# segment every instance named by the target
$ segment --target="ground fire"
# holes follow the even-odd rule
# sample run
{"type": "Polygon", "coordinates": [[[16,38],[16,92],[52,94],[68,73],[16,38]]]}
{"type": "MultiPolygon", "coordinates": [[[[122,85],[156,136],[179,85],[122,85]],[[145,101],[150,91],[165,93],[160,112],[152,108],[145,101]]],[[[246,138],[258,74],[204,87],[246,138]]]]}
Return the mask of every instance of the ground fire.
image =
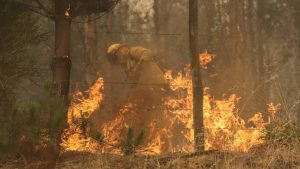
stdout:
{"type": "MultiPolygon", "coordinates": [[[[172,76],[173,72],[170,70],[165,72],[165,77],[168,81],[173,94],[165,98],[162,108],[162,115],[150,121],[145,130],[147,139],[138,149],[136,153],[143,154],[158,154],[176,152],[194,152],[193,137],[193,115],[192,84],[189,65],[183,71],[179,73],[174,77],[172,76]]],[[[264,143],[262,138],[265,134],[266,126],[270,124],[280,106],[272,103],[268,105],[269,116],[268,120],[264,120],[263,114],[259,112],[247,121],[244,120],[238,115],[242,113],[236,106],[240,98],[233,94],[226,98],[219,100],[215,99],[209,93],[209,88],[204,88],[204,103],[205,149],[210,150],[233,151],[246,152],[253,146],[264,143]],[[252,123],[252,127],[246,127],[248,123],[252,123]]],[[[130,103],[123,106],[116,117],[112,120],[101,124],[101,132],[104,138],[104,143],[100,144],[91,138],[85,136],[86,129],[82,129],[79,124],[84,123],[84,119],[88,119],[92,114],[101,108],[100,106],[103,99],[102,91],[105,82],[101,76],[86,92],[78,91],[74,94],[69,108],[68,117],[69,128],[65,132],[66,138],[63,147],[67,150],[122,154],[119,146],[124,135],[124,131],[129,128],[133,118],[137,121],[141,118],[134,109],[135,105],[130,103]]]]}

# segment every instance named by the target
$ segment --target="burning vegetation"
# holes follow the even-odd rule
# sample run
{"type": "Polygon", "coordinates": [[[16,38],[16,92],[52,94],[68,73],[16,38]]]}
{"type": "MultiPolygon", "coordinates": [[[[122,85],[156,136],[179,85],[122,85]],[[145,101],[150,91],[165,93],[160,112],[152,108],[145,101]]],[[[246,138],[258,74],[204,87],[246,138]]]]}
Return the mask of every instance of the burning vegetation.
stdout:
{"type": "MultiPolygon", "coordinates": [[[[193,113],[193,104],[191,75],[189,65],[187,65],[183,72],[179,72],[175,77],[171,70],[165,72],[165,78],[169,83],[171,91],[170,95],[165,97],[162,106],[156,108],[161,114],[161,116],[148,120],[150,122],[146,126],[144,139],[135,149],[135,153],[142,154],[151,154],[155,155],[176,152],[194,152],[193,113]]],[[[119,111],[114,119],[101,123],[101,130],[96,132],[101,133],[101,142],[88,133],[93,133],[91,124],[89,118],[92,114],[100,110],[103,99],[103,87],[105,83],[104,78],[100,77],[86,92],[77,91],[73,96],[68,113],[68,120],[69,128],[65,130],[65,134],[66,138],[62,145],[67,150],[84,151],[102,153],[122,154],[122,144],[126,135],[126,131],[131,130],[132,123],[139,123],[141,117],[135,109],[136,105],[130,102],[124,105],[119,111]]],[[[204,88],[204,126],[205,150],[211,150],[246,152],[254,146],[264,143],[263,137],[266,135],[266,129],[267,125],[271,124],[276,115],[276,111],[280,108],[280,104],[269,103],[268,107],[268,113],[267,118],[259,111],[252,117],[246,121],[240,117],[241,112],[236,106],[240,98],[234,94],[220,100],[214,98],[209,92],[209,87],[204,88]]],[[[202,56],[203,58],[208,56],[214,57],[206,52],[202,56]]],[[[210,59],[204,59],[206,63],[210,59]]]]}
{"type": "Polygon", "coordinates": [[[212,60],[213,62],[213,60],[216,56],[216,55],[208,53],[208,52],[206,49],[204,52],[199,54],[200,65],[205,69],[209,68],[207,66],[212,60]]]}

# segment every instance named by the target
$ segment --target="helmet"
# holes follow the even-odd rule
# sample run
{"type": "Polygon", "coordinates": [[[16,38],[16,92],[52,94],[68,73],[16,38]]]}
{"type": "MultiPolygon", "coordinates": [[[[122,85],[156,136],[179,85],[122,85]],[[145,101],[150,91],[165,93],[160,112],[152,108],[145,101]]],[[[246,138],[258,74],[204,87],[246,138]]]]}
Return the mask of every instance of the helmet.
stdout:
{"type": "Polygon", "coordinates": [[[117,59],[116,53],[121,46],[121,44],[113,44],[109,46],[107,50],[107,56],[108,60],[112,63],[116,63],[117,59]]]}
{"type": "Polygon", "coordinates": [[[114,64],[120,64],[125,63],[126,57],[127,59],[128,51],[128,45],[117,44],[113,44],[109,46],[107,50],[107,56],[109,61],[114,64]]]}
{"type": "Polygon", "coordinates": [[[113,54],[118,50],[121,45],[122,44],[113,44],[109,46],[107,50],[107,54],[109,55],[113,54]]]}

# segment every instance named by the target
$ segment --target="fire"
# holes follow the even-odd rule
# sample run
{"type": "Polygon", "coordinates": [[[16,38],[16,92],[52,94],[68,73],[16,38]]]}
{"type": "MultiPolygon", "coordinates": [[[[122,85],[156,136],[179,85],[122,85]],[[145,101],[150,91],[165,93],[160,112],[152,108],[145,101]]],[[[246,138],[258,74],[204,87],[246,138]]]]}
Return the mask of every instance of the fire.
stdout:
{"type": "Polygon", "coordinates": [[[266,106],[268,106],[268,111],[271,115],[271,116],[274,120],[277,110],[280,109],[281,105],[282,104],[275,104],[271,102],[272,103],[270,103],[266,106]]]}
{"type": "MultiPolygon", "coordinates": [[[[147,138],[137,151],[140,154],[158,154],[172,152],[190,152],[194,151],[193,114],[193,99],[191,75],[189,66],[187,66],[184,71],[179,73],[173,78],[172,71],[166,71],[165,78],[169,81],[172,92],[163,102],[162,117],[152,120],[147,126],[146,134],[147,138]]],[[[204,88],[204,107],[205,145],[205,150],[218,150],[247,152],[252,146],[264,143],[262,138],[265,134],[266,126],[270,124],[280,106],[272,103],[268,105],[270,116],[268,120],[264,120],[262,113],[258,112],[253,117],[246,121],[238,115],[242,113],[236,106],[240,98],[236,95],[230,95],[229,97],[218,100],[213,98],[209,93],[209,88],[204,88]],[[251,127],[246,127],[251,124],[251,127]]],[[[85,132],[75,124],[81,123],[83,118],[89,118],[92,113],[100,109],[100,105],[103,99],[102,91],[104,82],[103,78],[99,78],[95,83],[87,92],[83,93],[79,91],[75,92],[68,113],[68,122],[70,127],[65,132],[68,138],[62,145],[68,150],[87,151],[96,152],[121,154],[120,144],[127,130],[133,121],[138,121],[142,118],[135,110],[135,105],[129,102],[122,107],[116,117],[112,120],[101,124],[101,132],[104,138],[104,144],[100,145],[90,138],[85,136],[85,132]]]]}
{"type": "Polygon", "coordinates": [[[92,113],[98,110],[103,99],[103,94],[99,91],[102,90],[104,85],[104,81],[101,76],[89,89],[89,90],[84,93],[80,91],[76,91],[74,94],[68,110],[68,114],[67,121],[69,126],[63,134],[66,139],[61,145],[67,150],[86,151],[95,151],[96,143],[90,138],[85,136],[87,131],[83,131],[84,124],[85,120],[89,118],[92,113]]]}
{"type": "MultiPolygon", "coordinates": [[[[219,100],[213,98],[209,93],[209,88],[204,88],[204,105],[203,107],[204,111],[205,141],[205,146],[206,150],[215,150],[238,151],[246,152],[253,146],[265,142],[262,138],[265,135],[266,125],[270,124],[271,120],[274,119],[276,112],[280,107],[280,105],[269,104],[269,111],[271,115],[268,121],[264,120],[262,113],[258,112],[251,118],[247,122],[253,124],[253,127],[246,127],[246,122],[239,115],[241,113],[235,105],[239,100],[240,98],[233,94],[226,98],[219,100]]],[[[172,99],[167,101],[170,106],[178,110],[172,112],[182,116],[176,116],[186,125],[184,126],[190,130],[184,134],[193,143],[193,132],[192,125],[193,109],[192,84],[190,71],[189,67],[187,67],[184,74],[180,73],[173,79],[170,72],[167,72],[166,77],[170,82],[171,88],[173,90],[186,90],[185,97],[176,100],[172,99]]],[[[192,150],[191,144],[188,150],[192,150]]]]}
{"type": "Polygon", "coordinates": [[[206,69],[207,69],[207,64],[211,62],[215,57],[215,55],[213,54],[209,54],[207,50],[203,51],[205,52],[199,54],[200,66],[201,64],[203,68],[206,69]]]}

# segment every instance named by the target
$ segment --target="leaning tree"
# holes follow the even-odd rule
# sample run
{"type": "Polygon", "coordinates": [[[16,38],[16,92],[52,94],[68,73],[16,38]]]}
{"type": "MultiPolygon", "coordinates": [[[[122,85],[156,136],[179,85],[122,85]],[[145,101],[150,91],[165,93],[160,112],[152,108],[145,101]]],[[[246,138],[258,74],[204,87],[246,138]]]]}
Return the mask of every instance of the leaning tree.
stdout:
{"type": "Polygon", "coordinates": [[[99,14],[108,12],[117,4],[119,0],[47,0],[49,1],[41,0],[22,0],[22,2],[27,9],[40,15],[48,18],[54,22],[55,26],[55,54],[52,58],[51,65],[52,76],[52,80],[53,88],[62,96],[67,99],[69,92],[70,77],[71,63],[70,48],[71,26],[72,20],[77,17],[82,16],[88,16],[94,14],[99,14]]]}

